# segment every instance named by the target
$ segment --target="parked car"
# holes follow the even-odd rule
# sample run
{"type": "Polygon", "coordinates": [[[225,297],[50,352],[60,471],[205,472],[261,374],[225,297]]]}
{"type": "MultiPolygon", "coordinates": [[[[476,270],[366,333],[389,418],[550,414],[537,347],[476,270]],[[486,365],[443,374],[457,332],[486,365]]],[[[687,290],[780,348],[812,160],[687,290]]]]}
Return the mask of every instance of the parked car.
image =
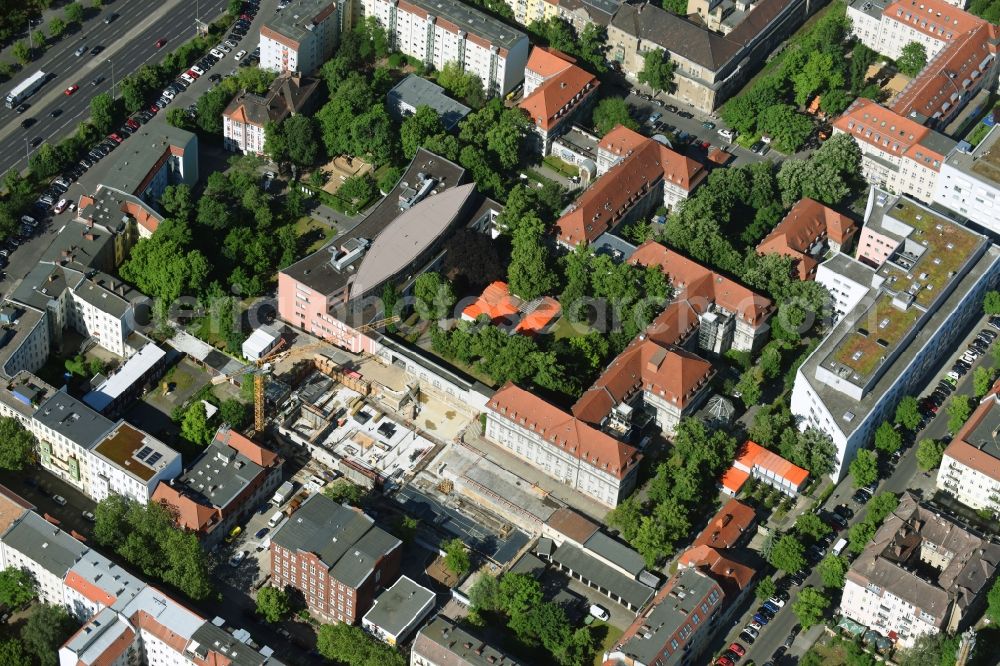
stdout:
{"type": "Polygon", "coordinates": [[[735,666],[735,665],[732,659],[725,655],[718,658],[715,662],[716,666],[735,666]]]}
{"type": "Polygon", "coordinates": [[[758,612],[754,614],[753,619],[757,622],[762,625],[767,625],[770,620],[767,616],[758,611],[758,612]]]}
{"type": "Polygon", "coordinates": [[[234,56],[234,59],[239,60],[243,58],[247,53],[248,52],[244,49],[239,50],[234,56]]]}
{"type": "Polygon", "coordinates": [[[756,640],[755,636],[749,633],[749,628],[744,630],[739,634],[738,638],[745,643],[752,645],[756,640]]]}
{"type": "Polygon", "coordinates": [[[774,606],[779,609],[785,605],[786,601],[776,596],[771,598],[767,601],[774,606]]]}
{"type": "Polygon", "coordinates": [[[204,70],[196,64],[192,66],[189,72],[195,74],[196,78],[204,74],[204,70]]]}
{"type": "Polygon", "coordinates": [[[744,657],[746,653],[746,649],[738,643],[733,642],[729,647],[728,650],[734,653],[740,657],[744,657]]]}
{"type": "Polygon", "coordinates": [[[589,614],[597,619],[607,622],[610,618],[610,614],[608,610],[601,606],[597,604],[592,604],[589,609],[589,614]]]}
{"type": "Polygon", "coordinates": [[[229,561],[229,564],[234,567],[240,564],[246,557],[248,553],[246,550],[241,550],[232,556],[229,561]]]}
{"type": "Polygon", "coordinates": [[[96,519],[93,513],[89,511],[83,511],[81,515],[82,515],[83,518],[89,522],[94,522],[97,520],[96,519]]]}
{"type": "Polygon", "coordinates": [[[63,496],[59,495],[53,495],[52,498],[54,502],[60,506],[66,506],[67,500],[63,496]]]}
{"type": "Polygon", "coordinates": [[[69,203],[67,199],[63,198],[58,201],[58,202],[53,209],[54,214],[61,214],[66,208],[69,203]]]}
{"type": "Polygon", "coordinates": [[[716,126],[713,122],[709,121],[705,121],[701,123],[702,127],[708,130],[712,130],[716,128],[716,126]]]}

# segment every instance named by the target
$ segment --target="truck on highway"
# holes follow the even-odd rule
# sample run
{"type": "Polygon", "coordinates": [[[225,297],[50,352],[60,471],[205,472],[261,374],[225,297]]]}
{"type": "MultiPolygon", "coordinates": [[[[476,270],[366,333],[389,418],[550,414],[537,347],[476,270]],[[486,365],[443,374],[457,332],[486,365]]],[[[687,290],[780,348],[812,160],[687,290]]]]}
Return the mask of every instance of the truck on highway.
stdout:
{"type": "Polygon", "coordinates": [[[48,79],[48,75],[40,70],[17,86],[6,96],[5,101],[6,108],[13,109],[36,92],[48,79]]]}

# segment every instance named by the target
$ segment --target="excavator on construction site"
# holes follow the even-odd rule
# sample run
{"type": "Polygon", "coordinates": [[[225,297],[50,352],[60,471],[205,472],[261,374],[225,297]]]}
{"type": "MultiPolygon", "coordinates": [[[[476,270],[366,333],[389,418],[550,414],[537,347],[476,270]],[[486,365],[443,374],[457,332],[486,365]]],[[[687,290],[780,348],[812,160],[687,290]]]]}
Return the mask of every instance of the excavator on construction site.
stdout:
{"type": "MultiPolygon", "coordinates": [[[[244,366],[235,372],[225,375],[221,375],[212,379],[212,384],[217,385],[236,377],[253,374],[254,388],[254,428],[257,433],[261,433],[265,427],[265,376],[271,373],[276,364],[281,361],[300,358],[315,351],[337,349],[336,345],[326,342],[314,343],[291,348],[285,349],[285,339],[281,338],[275,347],[266,354],[244,366]]],[[[379,329],[400,320],[399,315],[374,321],[354,329],[359,333],[364,333],[379,329]]]]}

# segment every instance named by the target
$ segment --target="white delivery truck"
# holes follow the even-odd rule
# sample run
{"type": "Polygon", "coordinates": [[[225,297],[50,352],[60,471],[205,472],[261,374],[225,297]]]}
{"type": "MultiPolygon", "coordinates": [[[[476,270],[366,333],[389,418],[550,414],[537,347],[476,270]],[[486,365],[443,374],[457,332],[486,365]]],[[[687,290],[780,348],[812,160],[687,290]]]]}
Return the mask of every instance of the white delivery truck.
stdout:
{"type": "Polygon", "coordinates": [[[832,551],[833,555],[839,556],[846,546],[848,542],[845,538],[840,538],[834,545],[832,551]]]}
{"type": "Polygon", "coordinates": [[[5,101],[6,108],[13,109],[36,92],[48,79],[48,75],[40,70],[34,74],[16,87],[6,96],[5,101]]]}
{"type": "Polygon", "coordinates": [[[279,506],[292,496],[295,487],[293,481],[287,481],[283,483],[279,487],[270,501],[276,506],[279,506]]]}

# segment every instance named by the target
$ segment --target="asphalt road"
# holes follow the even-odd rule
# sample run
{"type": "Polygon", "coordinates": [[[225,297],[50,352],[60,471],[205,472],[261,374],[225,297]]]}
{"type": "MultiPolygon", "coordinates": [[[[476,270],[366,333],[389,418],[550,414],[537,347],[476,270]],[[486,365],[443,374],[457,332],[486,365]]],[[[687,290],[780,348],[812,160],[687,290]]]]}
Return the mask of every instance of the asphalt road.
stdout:
{"type": "MultiPolygon", "coordinates": [[[[758,638],[752,646],[738,639],[738,635],[748,623],[760,605],[755,599],[750,599],[750,606],[728,633],[724,641],[715,641],[716,656],[735,640],[748,649],[741,663],[751,659],[760,666],[771,659],[775,666],[788,666],[798,663],[798,659],[810,646],[812,641],[802,633],[787,654],[775,659],[771,658],[782,645],[797,621],[791,607],[799,591],[807,586],[823,587],[819,576],[814,568],[802,586],[793,586],[788,589],[790,599],[769,624],[763,627],[758,638]]],[[[923,473],[917,464],[915,443],[923,439],[948,439],[947,400],[937,414],[922,431],[916,434],[913,445],[906,449],[899,462],[888,476],[880,481],[876,492],[891,492],[898,494],[908,489],[929,499],[933,492],[937,472],[923,473]]],[[[943,360],[937,372],[932,375],[917,397],[921,398],[931,393],[938,382],[950,369],[981,329],[987,328],[987,318],[983,317],[976,321],[963,336],[960,342],[943,360]]],[[[849,522],[849,526],[861,521],[865,514],[865,506],[854,503],[852,499],[855,489],[849,476],[840,482],[823,507],[829,510],[845,502],[856,514],[849,522]]],[[[955,393],[972,394],[972,374],[979,365],[990,368],[995,364],[989,349],[958,382],[955,393]]],[[[846,538],[847,529],[836,536],[846,538]]],[[[834,597],[839,603],[839,594],[834,597]]]]}
{"type": "MultiPolygon", "coordinates": [[[[4,95],[35,72],[40,70],[56,75],[26,102],[31,106],[22,116],[7,108],[0,108],[0,173],[13,167],[23,169],[31,152],[30,142],[38,136],[45,142],[56,143],[72,133],[80,121],[87,117],[91,98],[97,94],[110,91],[113,84],[145,64],[158,62],[172,49],[195,35],[194,13],[185,0],[119,0],[106,8],[104,13],[117,12],[121,16],[109,25],[102,20],[84,22],[83,29],[54,45],[39,59],[31,63],[1,91],[4,95]],[[81,86],[75,94],[67,97],[63,92],[71,85],[81,86]],[[36,119],[35,124],[25,130],[19,124],[27,118],[36,119]],[[161,50],[154,47],[157,39],[166,39],[167,43],[161,50]],[[78,57],[73,54],[81,46],[86,46],[89,51],[78,57]],[[89,50],[100,45],[105,50],[92,57],[89,50]],[[90,82],[99,77],[105,79],[93,87],[90,82]],[[50,118],[50,112],[58,112],[58,117],[50,118]]],[[[200,0],[197,5],[201,18],[215,19],[226,8],[226,0],[200,0]]]]}

